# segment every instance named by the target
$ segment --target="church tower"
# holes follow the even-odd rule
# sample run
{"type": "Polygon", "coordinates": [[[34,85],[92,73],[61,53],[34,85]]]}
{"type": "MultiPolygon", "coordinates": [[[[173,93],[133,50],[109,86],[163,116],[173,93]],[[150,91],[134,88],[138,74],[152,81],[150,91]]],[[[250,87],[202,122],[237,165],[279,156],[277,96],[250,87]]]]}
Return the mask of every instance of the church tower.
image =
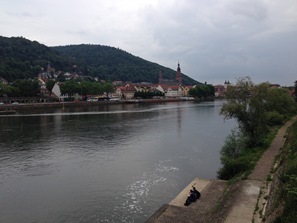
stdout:
{"type": "Polygon", "coordinates": [[[179,62],[178,61],[178,66],[176,76],[176,81],[180,84],[182,84],[182,78],[180,66],[179,62]]]}

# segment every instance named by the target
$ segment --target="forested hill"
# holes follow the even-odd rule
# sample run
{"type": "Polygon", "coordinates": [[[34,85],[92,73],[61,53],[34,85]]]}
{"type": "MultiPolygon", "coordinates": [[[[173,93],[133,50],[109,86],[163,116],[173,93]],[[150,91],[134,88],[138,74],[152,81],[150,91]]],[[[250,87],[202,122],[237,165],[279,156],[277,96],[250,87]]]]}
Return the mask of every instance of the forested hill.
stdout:
{"type": "MultiPolygon", "coordinates": [[[[89,45],[84,44],[80,45],[72,45],[68,46],[52,47],[56,50],[62,54],[66,55],[70,57],[75,60],[79,61],[83,67],[87,67],[89,69],[82,71],[87,75],[94,76],[99,75],[100,78],[106,80],[117,80],[137,82],[145,82],[158,83],[159,73],[161,71],[164,79],[175,79],[176,75],[176,71],[151,62],[145,60],[139,57],[134,56],[127,52],[117,48],[107,46],[97,45],[89,45]]],[[[184,85],[195,84],[198,82],[184,75],[182,76],[184,85]]]]}
{"type": "Polygon", "coordinates": [[[48,63],[52,64],[56,70],[66,71],[70,69],[75,62],[54,50],[46,46],[41,44],[36,41],[31,41],[22,37],[13,37],[9,38],[0,36],[0,77],[2,77],[9,81],[13,81],[19,79],[35,78],[41,71],[47,67],[48,63]]]}
{"type": "MultiPolygon", "coordinates": [[[[18,79],[35,78],[42,70],[46,70],[48,64],[58,72],[76,72],[82,75],[98,77],[101,79],[113,81],[118,80],[136,82],[146,82],[157,83],[160,70],[164,79],[175,79],[176,71],[145,60],[119,49],[113,47],[97,45],[76,45],[52,47],[48,47],[35,41],[31,41],[22,37],[13,37],[9,38],[0,36],[0,76],[10,81],[18,79]]],[[[183,85],[200,83],[183,74],[183,85]]]]}

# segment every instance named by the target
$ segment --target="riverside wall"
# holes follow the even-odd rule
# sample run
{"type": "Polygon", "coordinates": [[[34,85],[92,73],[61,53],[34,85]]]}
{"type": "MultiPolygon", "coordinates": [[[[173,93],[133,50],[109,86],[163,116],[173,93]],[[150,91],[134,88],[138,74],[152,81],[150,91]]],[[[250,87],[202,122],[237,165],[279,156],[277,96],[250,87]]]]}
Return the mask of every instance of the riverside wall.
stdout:
{"type": "Polygon", "coordinates": [[[101,105],[106,104],[122,104],[143,103],[160,103],[173,102],[190,101],[186,99],[176,98],[170,98],[168,99],[149,99],[131,100],[109,101],[110,100],[102,101],[90,102],[84,101],[62,102],[48,102],[44,103],[42,102],[30,103],[8,104],[1,104],[0,107],[0,111],[15,110],[15,111],[20,110],[39,109],[54,108],[81,107],[88,107],[101,105]]]}

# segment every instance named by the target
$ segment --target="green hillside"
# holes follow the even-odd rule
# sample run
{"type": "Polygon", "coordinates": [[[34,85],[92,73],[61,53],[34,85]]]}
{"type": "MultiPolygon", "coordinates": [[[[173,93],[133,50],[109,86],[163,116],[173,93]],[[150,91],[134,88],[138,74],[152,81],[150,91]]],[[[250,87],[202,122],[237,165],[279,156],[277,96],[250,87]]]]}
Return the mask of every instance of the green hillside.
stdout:
{"type": "MultiPolygon", "coordinates": [[[[54,47],[55,50],[70,57],[75,60],[79,61],[83,66],[89,68],[84,70],[84,74],[92,76],[98,76],[102,79],[109,80],[117,80],[137,82],[147,82],[158,83],[159,73],[161,71],[164,79],[175,79],[176,71],[162,66],[155,63],[150,62],[124,51],[117,48],[107,46],[95,45],[72,45],[68,46],[54,47]]],[[[196,81],[184,75],[182,76],[184,84],[196,84],[196,81]]]]}
{"type": "MultiPolygon", "coordinates": [[[[100,79],[113,81],[116,80],[136,82],[146,82],[157,83],[160,70],[164,79],[175,79],[176,71],[145,60],[119,49],[113,47],[97,45],[74,45],[66,46],[48,47],[35,41],[31,41],[22,37],[13,37],[9,38],[0,36],[0,76],[11,82],[17,79],[26,79],[36,77],[38,73],[46,69],[48,64],[58,72],[76,72],[81,75],[99,77],[100,79]]],[[[183,74],[183,85],[199,83],[183,74]]]]}
{"type": "Polygon", "coordinates": [[[47,67],[48,63],[52,64],[57,71],[66,71],[70,70],[72,66],[75,62],[52,49],[35,41],[31,41],[21,37],[14,37],[8,38],[0,36],[0,77],[2,77],[9,81],[13,81],[17,79],[22,79],[35,78],[41,71],[47,67]]]}

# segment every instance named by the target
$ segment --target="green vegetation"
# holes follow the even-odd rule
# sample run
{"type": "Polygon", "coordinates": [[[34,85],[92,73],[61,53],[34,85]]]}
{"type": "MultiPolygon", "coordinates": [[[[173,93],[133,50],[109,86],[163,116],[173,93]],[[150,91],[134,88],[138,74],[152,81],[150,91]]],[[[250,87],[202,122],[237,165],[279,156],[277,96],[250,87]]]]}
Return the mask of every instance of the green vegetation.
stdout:
{"type": "Polygon", "coordinates": [[[52,94],[52,90],[56,82],[53,80],[48,80],[46,83],[46,87],[47,89],[50,93],[50,96],[52,94]]]}
{"type": "Polygon", "coordinates": [[[269,133],[268,133],[261,139],[261,143],[259,145],[252,147],[248,147],[248,138],[241,133],[239,129],[233,130],[231,134],[227,137],[221,150],[221,161],[223,165],[218,172],[218,178],[225,180],[232,180],[241,175],[244,178],[248,176],[251,172],[262,155],[269,146],[274,138],[278,130],[278,126],[270,129],[269,133]]]}
{"type": "MultiPolygon", "coordinates": [[[[83,44],[81,45],[76,45],[53,47],[53,49],[79,62],[80,66],[80,72],[84,73],[84,75],[94,76],[98,76],[100,79],[112,81],[116,80],[136,82],[143,82],[158,83],[159,73],[161,71],[164,79],[175,79],[176,75],[176,71],[145,60],[117,48],[99,45],[89,45],[83,44]]],[[[198,83],[198,82],[182,74],[183,84],[188,85],[193,85],[198,83]]]]}
{"type": "Polygon", "coordinates": [[[7,85],[0,83],[0,95],[6,97],[32,97],[39,96],[39,89],[38,82],[35,78],[35,80],[27,79],[29,80],[20,79],[22,80],[17,80],[12,83],[11,85],[7,85]]]}
{"type": "Polygon", "coordinates": [[[165,94],[159,91],[151,92],[146,92],[138,91],[134,93],[134,98],[149,99],[153,98],[154,97],[164,97],[165,95],[165,94]]]}
{"type": "Polygon", "coordinates": [[[221,151],[221,161],[223,165],[221,169],[217,172],[220,179],[230,179],[240,174],[246,173],[252,170],[256,162],[261,155],[270,144],[276,131],[276,127],[282,124],[296,113],[296,104],[294,100],[285,89],[270,87],[268,83],[263,83],[256,85],[247,77],[238,79],[236,86],[229,86],[226,95],[227,103],[224,104],[221,110],[221,114],[226,118],[233,118],[237,120],[238,124],[238,130],[232,132],[230,136],[226,139],[221,151]]]}
{"type": "Polygon", "coordinates": [[[18,79],[27,79],[34,78],[41,72],[46,69],[49,63],[53,65],[57,71],[66,71],[71,70],[72,65],[76,63],[71,59],[61,55],[60,53],[35,41],[31,41],[21,37],[16,37],[8,38],[0,36],[0,76],[4,78],[10,82],[14,81],[18,79]]]}
{"type": "MultiPolygon", "coordinates": [[[[53,69],[49,70],[51,74],[56,74],[68,72],[74,72],[80,75],[87,76],[98,77],[103,80],[113,81],[116,80],[136,82],[143,82],[158,83],[159,73],[162,70],[163,77],[169,79],[175,79],[176,71],[145,60],[119,49],[113,47],[97,45],[76,45],[68,46],[48,47],[37,42],[28,40],[22,37],[13,37],[9,38],[0,36],[0,76],[10,82],[20,79],[33,79],[40,73],[47,70],[49,63],[53,69]]],[[[200,83],[183,74],[183,84],[190,85],[198,84],[200,83]]]]}
{"type": "Polygon", "coordinates": [[[207,97],[213,97],[215,94],[215,90],[214,86],[205,84],[200,84],[202,85],[196,85],[194,88],[190,89],[189,94],[191,96],[199,98],[199,99],[207,97]]]}
{"type": "MultiPolygon", "coordinates": [[[[64,81],[60,86],[61,93],[65,95],[67,94],[69,98],[72,98],[76,93],[82,95],[84,100],[86,100],[88,95],[98,95],[106,93],[107,98],[110,93],[114,92],[114,87],[111,83],[107,82],[102,83],[98,82],[93,82],[85,80],[84,81],[76,80],[70,80],[68,81],[64,81]]],[[[10,97],[35,97],[40,96],[38,82],[35,78],[34,80],[29,79],[27,80],[18,80],[14,81],[11,85],[8,85],[0,83],[0,95],[3,95],[6,99],[10,97]]],[[[50,79],[46,84],[46,86],[50,93],[51,93],[56,81],[51,80],[50,79]]]]}
{"type": "Polygon", "coordinates": [[[279,208],[279,204],[284,204],[283,210],[280,216],[279,215],[273,223],[286,223],[297,222],[297,208],[296,210],[297,202],[297,174],[296,176],[297,170],[297,122],[295,122],[289,129],[286,142],[280,159],[284,164],[284,170],[280,177],[281,185],[278,189],[278,194],[277,199],[274,204],[275,208],[279,208]]]}
{"type": "Polygon", "coordinates": [[[13,86],[0,83],[0,96],[7,97],[12,97],[16,95],[19,95],[20,91],[19,89],[13,86]]]}
{"type": "Polygon", "coordinates": [[[114,88],[112,84],[107,82],[105,83],[92,82],[88,81],[84,81],[80,82],[72,80],[68,80],[70,81],[65,81],[61,86],[60,85],[61,93],[65,95],[67,94],[69,98],[72,98],[75,93],[79,94],[83,96],[84,100],[88,99],[87,98],[87,95],[99,95],[105,93],[106,93],[108,98],[108,94],[114,91],[114,88]]]}

